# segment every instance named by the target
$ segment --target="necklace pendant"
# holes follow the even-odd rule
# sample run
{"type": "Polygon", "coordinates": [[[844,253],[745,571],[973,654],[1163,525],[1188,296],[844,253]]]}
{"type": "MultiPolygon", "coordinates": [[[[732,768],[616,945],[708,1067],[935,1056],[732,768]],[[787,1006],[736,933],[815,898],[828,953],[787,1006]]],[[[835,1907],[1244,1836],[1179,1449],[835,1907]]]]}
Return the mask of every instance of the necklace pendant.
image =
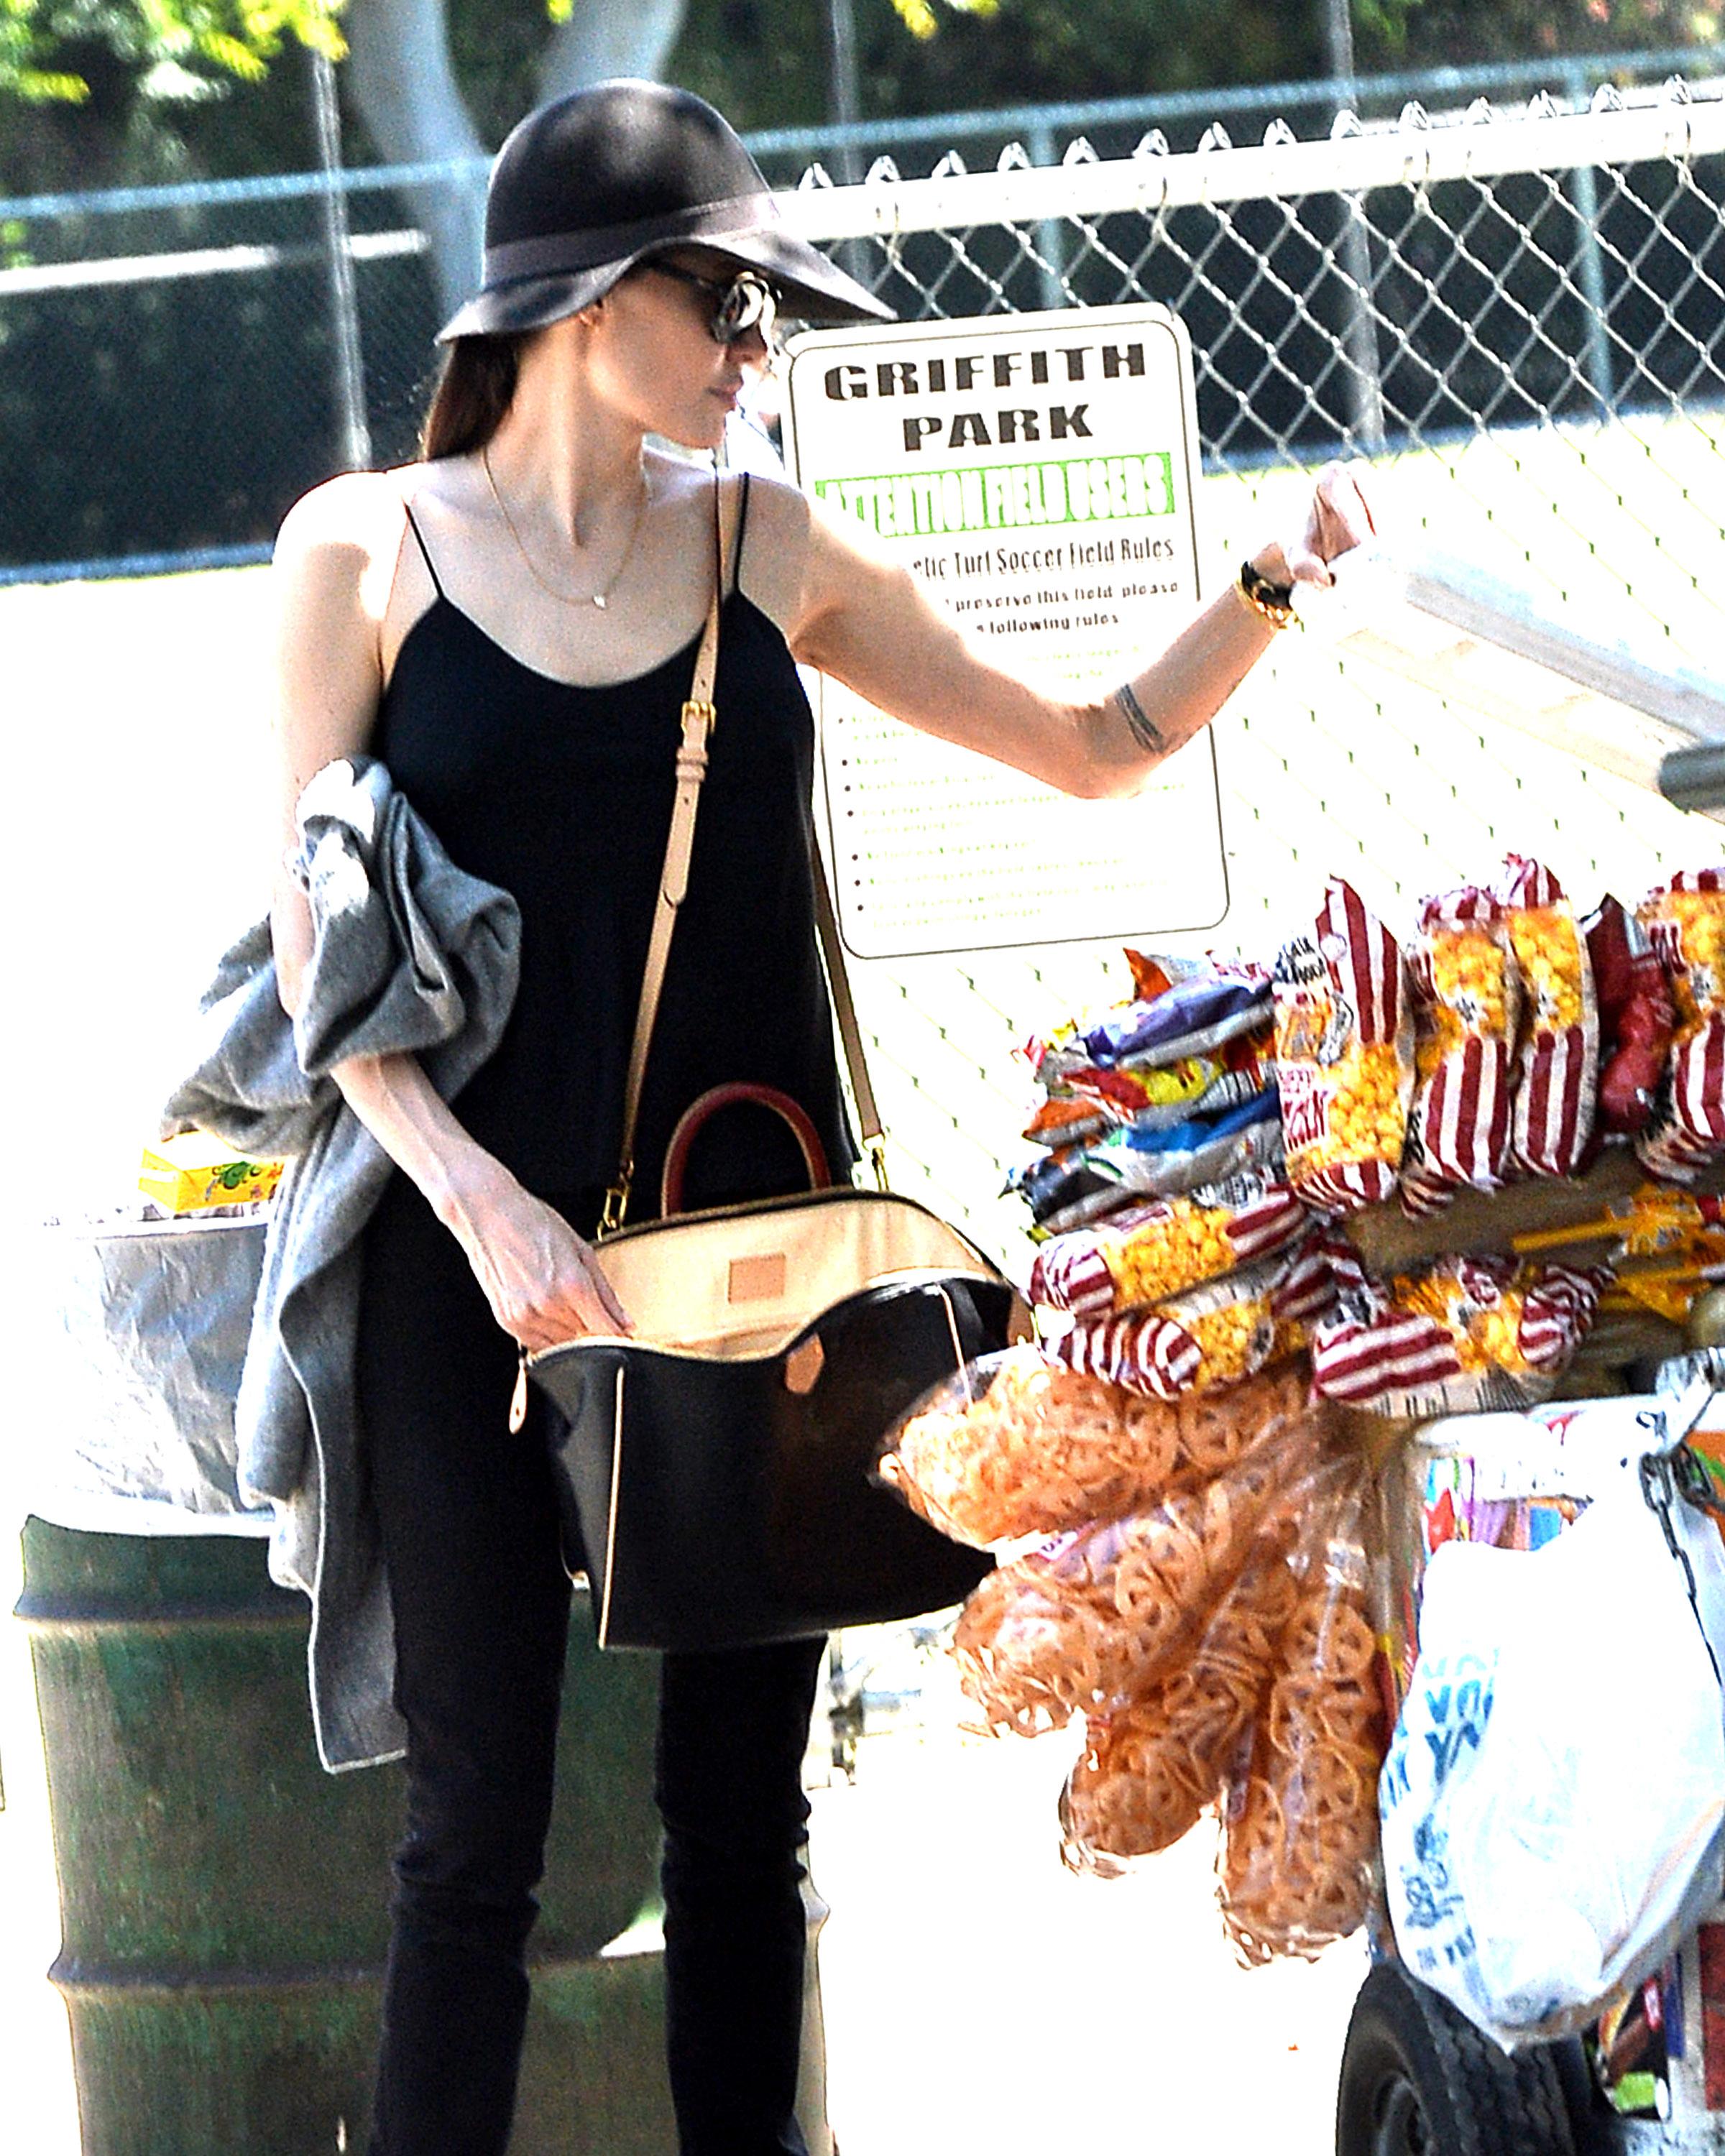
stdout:
{"type": "Polygon", "coordinates": [[[597,593],[592,595],[593,604],[600,610],[605,610],[607,607],[607,596],[603,593],[597,593]]]}

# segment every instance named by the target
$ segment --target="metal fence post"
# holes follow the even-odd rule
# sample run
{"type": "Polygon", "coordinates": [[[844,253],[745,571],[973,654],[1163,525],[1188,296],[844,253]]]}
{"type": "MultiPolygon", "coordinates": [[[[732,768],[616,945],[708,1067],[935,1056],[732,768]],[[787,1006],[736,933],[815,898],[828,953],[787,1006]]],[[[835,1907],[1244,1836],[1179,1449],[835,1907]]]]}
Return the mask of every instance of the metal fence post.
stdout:
{"type": "MultiPolygon", "coordinates": [[[[1042,220],[1035,228],[1035,246],[1038,260],[1040,303],[1045,309],[1057,310],[1070,304],[1063,280],[1069,254],[1069,229],[1065,219],[1042,220]]],[[[1050,126],[1040,125],[1029,130],[1027,148],[1033,166],[1053,166],[1060,162],[1054,130],[1050,126]]]]}
{"type": "Polygon", "coordinates": [[[346,470],[369,470],[372,456],[353,262],[346,197],[341,187],[341,123],[333,64],[326,54],[308,48],[323,187],[320,197],[332,338],[332,383],[339,425],[338,467],[346,470]]]}

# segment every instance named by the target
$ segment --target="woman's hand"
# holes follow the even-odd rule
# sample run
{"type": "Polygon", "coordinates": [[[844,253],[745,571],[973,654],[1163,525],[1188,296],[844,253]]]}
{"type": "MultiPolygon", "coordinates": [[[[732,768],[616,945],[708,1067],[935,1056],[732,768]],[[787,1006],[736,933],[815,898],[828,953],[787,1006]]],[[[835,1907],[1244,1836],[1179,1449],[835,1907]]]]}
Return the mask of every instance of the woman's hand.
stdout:
{"type": "Polygon", "coordinates": [[[500,1327],[531,1352],[590,1333],[629,1333],[630,1322],[598,1268],[591,1247],[550,1207],[528,1192],[496,1162],[486,1158],[478,1169],[452,1182],[438,1209],[464,1250],[500,1327]]]}
{"type": "Polygon", "coordinates": [[[1301,534],[1287,542],[1271,542],[1253,557],[1253,565],[1272,583],[1284,586],[1302,582],[1326,588],[1334,582],[1330,563],[1376,536],[1375,519],[1361,482],[1367,466],[1357,460],[1327,464],[1319,471],[1301,534]]]}
{"type": "Polygon", "coordinates": [[[599,1271],[593,1250],[556,1211],[528,1192],[499,1160],[475,1141],[434,1090],[416,1056],[352,1056],[331,1072],[350,1108],[459,1241],[501,1327],[531,1351],[592,1332],[629,1333],[631,1323],[599,1271]]]}

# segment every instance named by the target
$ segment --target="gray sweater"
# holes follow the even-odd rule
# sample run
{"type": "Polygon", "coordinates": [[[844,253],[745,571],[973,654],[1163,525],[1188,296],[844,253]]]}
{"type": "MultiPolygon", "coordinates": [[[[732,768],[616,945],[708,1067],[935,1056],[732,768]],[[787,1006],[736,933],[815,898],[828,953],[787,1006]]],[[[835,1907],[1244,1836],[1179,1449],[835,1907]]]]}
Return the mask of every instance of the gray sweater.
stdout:
{"type": "Polygon", "coordinates": [[[300,870],[316,938],[293,1020],[280,1007],[267,921],[254,927],[224,957],[204,1000],[198,1065],[165,1105],[164,1130],[203,1127],[251,1156],[290,1160],[273,1212],[238,1409],[239,1481],[247,1502],[272,1506],[271,1575],[311,1597],[311,1696],[320,1755],[332,1771],[399,1756],[406,1734],[393,1703],[393,1629],[377,1527],[366,1499],[354,1374],[362,1230],[393,1171],[390,1160],[346,1105],[329,1071],[351,1055],[415,1052],[442,1097],[451,1098],[495,1049],[517,989],[521,920],[513,898],[456,869],[377,762],[357,758],[330,763],[306,787],[298,805],[300,870]]]}

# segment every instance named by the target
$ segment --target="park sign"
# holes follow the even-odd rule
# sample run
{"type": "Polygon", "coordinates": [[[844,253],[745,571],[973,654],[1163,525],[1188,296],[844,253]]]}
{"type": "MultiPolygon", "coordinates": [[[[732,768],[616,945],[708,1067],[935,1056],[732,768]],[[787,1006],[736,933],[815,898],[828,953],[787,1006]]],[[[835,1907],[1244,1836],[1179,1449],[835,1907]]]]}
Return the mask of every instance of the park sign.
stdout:
{"type": "MultiPolygon", "coordinates": [[[[879,549],[906,563],[985,657],[1064,697],[1095,697],[1133,675],[1185,624],[1200,598],[1193,501],[1197,440],[1190,345],[1179,320],[1158,305],[1135,305],[807,333],[792,341],[786,363],[785,446],[797,482],[833,516],[858,519],[879,549]]],[[[1159,768],[1146,793],[1128,801],[1081,802],[889,720],[840,683],[819,684],[824,819],[845,944],[859,957],[898,957],[1212,927],[1227,911],[1214,752],[1206,734],[1159,768]]]]}

